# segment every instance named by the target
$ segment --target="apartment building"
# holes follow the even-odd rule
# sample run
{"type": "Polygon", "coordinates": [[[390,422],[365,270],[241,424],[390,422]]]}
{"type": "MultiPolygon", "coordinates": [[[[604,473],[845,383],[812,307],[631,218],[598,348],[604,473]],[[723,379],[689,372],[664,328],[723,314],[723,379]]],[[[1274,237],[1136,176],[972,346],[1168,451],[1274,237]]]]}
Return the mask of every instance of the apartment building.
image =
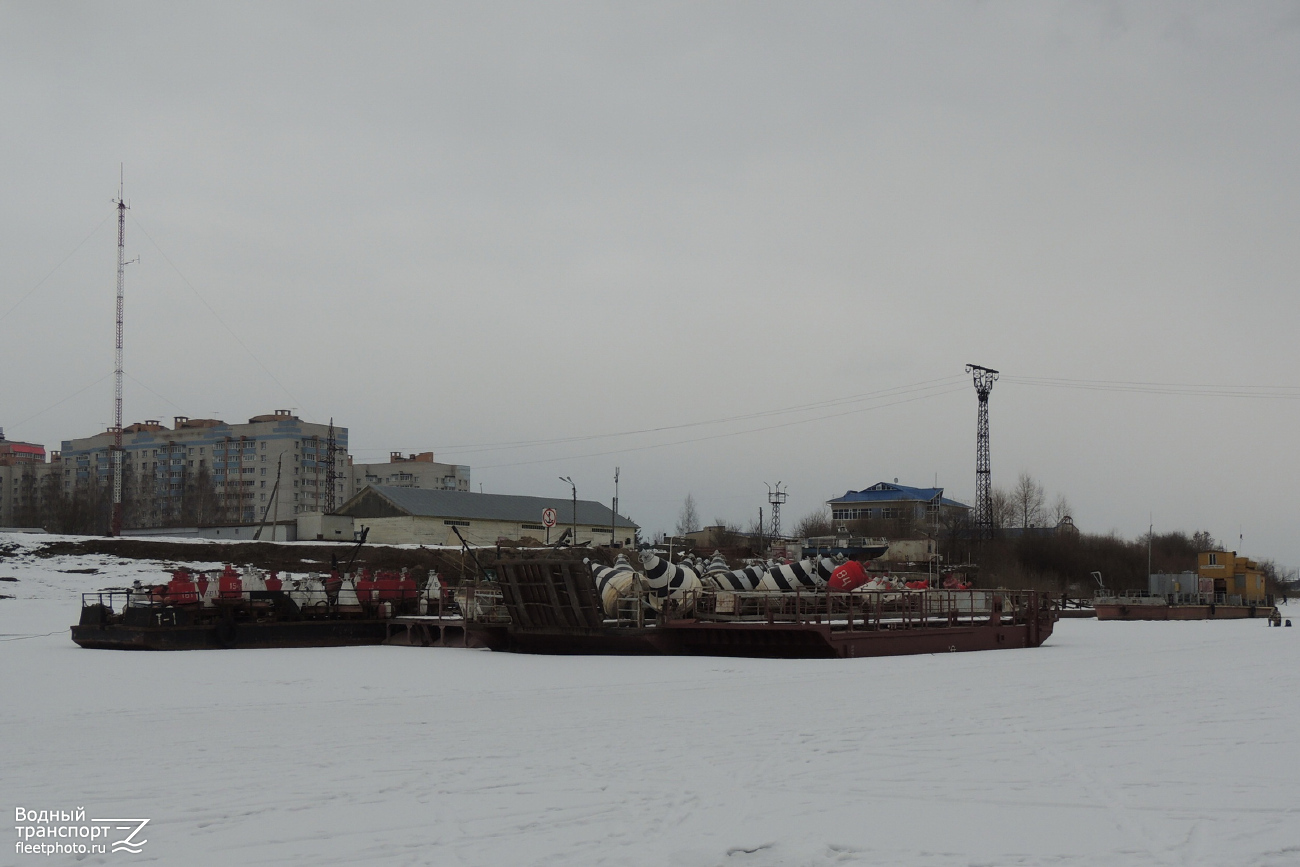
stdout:
{"type": "Polygon", "coordinates": [[[353,464],[350,468],[349,498],[369,485],[452,491],[470,491],[470,466],[435,462],[433,451],[405,456],[400,452],[391,452],[389,463],[353,464]]]}
{"type": "Polygon", "coordinates": [[[45,447],[39,444],[7,440],[0,427],[0,527],[22,526],[31,523],[44,491],[44,483],[51,470],[51,465],[47,462],[45,447]]]}
{"type": "MultiPolygon", "coordinates": [[[[123,428],[124,485],[128,502],[126,527],[150,527],[193,513],[198,521],[247,523],[259,520],[268,507],[282,519],[301,513],[321,510],[329,503],[330,426],[303,421],[287,409],[250,418],[247,424],[229,424],[221,420],[175,417],[171,429],[155,419],[133,424],[123,428]]],[[[111,450],[114,434],[110,430],[92,437],[63,441],[59,473],[65,494],[92,482],[111,485],[111,450]]],[[[333,431],[334,505],[341,505],[348,495],[347,428],[335,427],[333,431]]]]}

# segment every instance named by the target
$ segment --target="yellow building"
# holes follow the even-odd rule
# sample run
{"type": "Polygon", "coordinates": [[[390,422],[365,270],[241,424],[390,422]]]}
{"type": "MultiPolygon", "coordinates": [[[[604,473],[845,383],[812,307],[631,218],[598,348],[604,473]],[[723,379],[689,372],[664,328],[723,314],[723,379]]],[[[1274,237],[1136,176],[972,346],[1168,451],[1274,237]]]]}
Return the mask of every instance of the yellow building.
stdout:
{"type": "Polygon", "coordinates": [[[1245,557],[1236,556],[1236,552],[1220,551],[1207,551],[1198,553],[1198,573],[1201,579],[1213,580],[1213,593],[1227,597],[1240,596],[1243,602],[1262,602],[1266,599],[1264,576],[1257,563],[1245,557]]]}

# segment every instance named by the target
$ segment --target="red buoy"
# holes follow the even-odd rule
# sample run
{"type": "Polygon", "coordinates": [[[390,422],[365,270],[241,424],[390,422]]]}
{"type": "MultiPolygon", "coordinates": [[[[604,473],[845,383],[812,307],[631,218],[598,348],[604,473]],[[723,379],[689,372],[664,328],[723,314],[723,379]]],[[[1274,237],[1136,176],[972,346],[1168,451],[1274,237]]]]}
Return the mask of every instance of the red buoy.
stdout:
{"type": "Polygon", "coordinates": [[[851,560],[842,564],[835,569],[828,580],[828,586],[831,591],[846,592],[851,591],[867,583],[869,577],[861,563],[851,560]]]}
{"type": "Polygon", "coordinates": [[[239,600],[242,596],[242,582],[239,575],[228,563],[219,577],[218,594],[219,598],[239,600]]]}

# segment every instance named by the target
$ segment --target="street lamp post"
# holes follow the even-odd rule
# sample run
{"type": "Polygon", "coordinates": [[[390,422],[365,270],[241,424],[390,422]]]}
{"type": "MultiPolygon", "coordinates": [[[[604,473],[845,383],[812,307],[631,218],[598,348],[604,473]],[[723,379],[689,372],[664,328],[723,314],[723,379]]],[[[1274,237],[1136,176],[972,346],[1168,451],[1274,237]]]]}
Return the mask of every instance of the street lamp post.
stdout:
{"type": "Polygon", "coordinates": [[[618,488],[620,469],[616,466],[614,476],[614,495],[611,512],[611,548],[616,547],[616,526],[618,514],[618,488]]]}
{"type": "Polygon", "coordinates": [[[576,496],[576,485],[570,477],[559,477],[561,481],[568,483],[572,489],[572,535],[570,543],[571,547],[575,547],[577,543],[576,496]]]}

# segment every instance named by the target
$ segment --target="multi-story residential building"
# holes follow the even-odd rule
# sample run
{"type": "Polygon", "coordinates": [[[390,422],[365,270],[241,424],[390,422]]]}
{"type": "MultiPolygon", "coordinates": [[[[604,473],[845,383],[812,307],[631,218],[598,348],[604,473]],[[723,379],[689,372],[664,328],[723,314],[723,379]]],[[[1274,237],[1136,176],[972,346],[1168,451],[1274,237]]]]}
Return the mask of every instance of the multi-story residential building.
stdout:
{"type": "MultiPolygon", "coordinates": [[[[321,510],[328,503],[329,426],[303,421],[286,409],[271,414],[254,416],[245,424],[229,424],[217,419],[192,419],[178,415],[171,430],[155,419],[130,425],[123,429],[124,472],[127,506],[126,527],[146,527],[174,521],[246,523],[259,520],[268,510],[282,519],[300,513],[321,510]]],[[[90,437],[62,442],[61,483],[66,495],[83,486],[110,484],[112,431],[90,437]]],[[[335,505],[341,505],[348,495],[347,428],[333,428],[335,505]]]]}
{"type": "Polygon", "coordinates": [[[45,490],[45,481],[51,470],[51,464],[47,462],[45,449],[43,445],[6,439],[0,427],[0,526],[7,527],[24,526],[34,523],[33,518],[38,512],[40,502],[45,490]]]}
{"type": "Polygon", "coordinates": [[[350,468],[350,481],[349,498],[369,485],[455,491],[470,491],[470,466],[434,462],[434,452],[427,452],[405,456],[400,452],[391,452],[389,463],[353,464],[350,468]]]}

